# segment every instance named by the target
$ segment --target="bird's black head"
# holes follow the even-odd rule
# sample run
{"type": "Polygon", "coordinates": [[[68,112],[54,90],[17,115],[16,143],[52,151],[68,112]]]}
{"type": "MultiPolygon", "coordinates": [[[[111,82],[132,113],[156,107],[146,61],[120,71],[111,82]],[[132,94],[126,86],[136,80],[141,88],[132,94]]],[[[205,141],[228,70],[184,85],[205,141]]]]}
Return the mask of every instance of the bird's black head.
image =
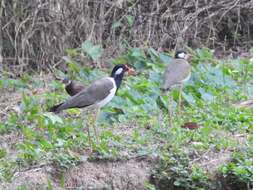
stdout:
{"type": "Polygon", "coordinates": [[[111,76],[112,77],[113,77],[116,83],[117,87],[118,89],[120,85],[123,78],[125,72],[129,70],[129,67],[127,65],[123,64],[119,64],[115,66],[114,67],[112,71],[111,76]]]}
{"type": "Polygon", "coordinates": [[[187,59],[187,52],[183,50],[177,50],[175,54],[175,58],[178,59],[187,59]]]}

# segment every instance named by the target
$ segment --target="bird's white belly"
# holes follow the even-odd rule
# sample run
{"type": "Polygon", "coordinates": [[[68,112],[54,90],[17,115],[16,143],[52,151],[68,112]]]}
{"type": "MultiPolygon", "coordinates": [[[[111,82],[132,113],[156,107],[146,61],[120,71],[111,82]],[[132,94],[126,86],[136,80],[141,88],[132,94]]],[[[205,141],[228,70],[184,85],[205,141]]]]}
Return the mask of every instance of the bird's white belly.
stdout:
{"type": "Polygon", "coordinates": [[[102,107],[106,105],[106,104],[110,102],[115,95],[117,88],[117,87],[113,78],[109,78],[113,83],[113,87],[110,91],[109,95],[104,99],[103,100],[96,103],[97,108],[98,107],[102,107]]]}
{"type": "Polygon", "coordinates": [[[181,81],[181,83],[184,83],[188,81],[191,77],[191,73],[189,73],[189,74],[186,78],[181,81]]]}

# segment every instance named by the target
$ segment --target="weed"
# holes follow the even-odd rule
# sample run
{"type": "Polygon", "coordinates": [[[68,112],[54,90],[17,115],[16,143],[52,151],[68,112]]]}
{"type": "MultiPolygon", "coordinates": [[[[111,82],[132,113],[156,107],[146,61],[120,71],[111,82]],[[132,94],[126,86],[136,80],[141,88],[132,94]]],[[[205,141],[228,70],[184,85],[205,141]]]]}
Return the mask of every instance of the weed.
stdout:
{"type": "MultiPolygon", "coordinates": [[[[168,97],[160,92],[161,77],[166,65],[171,61],[171,56],[166,53],[160,53],[151,48],[128,48],[127,52],[113,59],[112,64],[127,63],[136,69],[136,75],[127,78],[115,97],[107,106],[103,108],[97,122],[100,132],[100,143],[94,143],[93,147],[97,154],[91,159],[107,159],[111,160],[120,159],[128,159],[141,156],[143,157],[160,158],[153,172],[153,185],[147,183],[147,189],[165,189],[169,186],[173,189],[213,189],[213,182],[206,171],[197,164],[193,164],[192,160],[205,154],[208,150],[217,151],[227,150],[236,151],[231,162],[222,166],[220,172],[229,184],[232,180],[240,187],[251,188],[253,179],[252,168],[252,151],[250,146],[242,146],[235,137],[241,134],[251,134],[253,129],[252,110],[234,108],[233,103],[240,100],[253,98],[252,73],[252,63],[249,59],[227,60],[218,60],[213,57],[213,53],[208,49],[199,49],[194,51],[192,76],[190,80],[185,86],[183,92],[183,105],[182,116],[178,118],[175,110],[173,114],[173,127],[168,129],[168,97]],[[200,128],[193,130],[184,129],[180,127],[187,122],[196,122],[200,128]]],[[[11,145],[7,143],[7,150],[1,141],[0,154],[0,181],[11,180],[17,168],[21,169],[42,163],[51,165],[63,172],[83,161],[83,155],[88,145],[88,135],[84,130],[86,123],[78,110],[73,109],[57,115],[45,112],[50,106],[67,98],[62,84],[56,81],[49,81],[47,85],[49,89],[41,94],[30,95],[28,91],[36,86],[43,87],[43,82],[38,80],[34,82],[33,77],[25,76],[18,80],[0,80],[0,88],[23,91],[20,107],[21,113],[9,112],[5,119],[0,122],[0,134],[3,136],[15,131],[20,135],[20,139],[11,145]]],[[[87,82],[108,74],[105,70],[95,70],[88,67],[81,67],[77,60],[84,55],[89,59],[96,60],[101,56],[102,50],[100,46],[95,46],[88,42],[84,42],[82,49],[67,49],[68,56],[64,58],[67,63],[70,77],[87,82]]],[[[178,96],[178,89],[172,91],[174,108],[176,108],[178,96]]],[[[252,145],[252,137],[244,140],[245,144],[252,145]]],[[[126,17],[130,25],[131,18],[126,17]]],[[[49,181],[48,187],[52,186],[49,181]]]]}

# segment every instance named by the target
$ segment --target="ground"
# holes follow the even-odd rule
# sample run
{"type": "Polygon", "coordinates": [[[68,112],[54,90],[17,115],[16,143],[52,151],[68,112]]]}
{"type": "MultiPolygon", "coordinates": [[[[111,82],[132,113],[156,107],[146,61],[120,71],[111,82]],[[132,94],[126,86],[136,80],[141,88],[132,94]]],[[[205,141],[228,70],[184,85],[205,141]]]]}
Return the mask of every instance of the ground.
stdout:
{"type": "MultiPolygon", "coordinates": [[[[85,189],[102,189],[106,188],[117,189],[127,189],[131,190],[138,189],[138,190],[145,189],[145,184],[149,179],[152,170],[153,160],[146,158],[140,158],[136,157],[128,160],[119,160],[113,161],[107,160],[81,161],[78,165],[67,170],[64,174],[64,187],[61,186],[60,181],[61,180],[56,170],[52,165],[40,164],[26,168],[19,168],[15,173],[11,182],[1,184],[0,189],[4,189],[8,190],[17,189],[23,186],[28,187],[28,189],[38,189],[48,185],[48,179],[52,182],[53,189],[74,189],[78,187],[81,187],[85,189]]],[[[9,112],[13,110],[19,113],[18,106],[22,100],[22,96],[21,92],[11,91],[1,95],[1,117],[4,121],[9,112]]],[[[23,135],[16,131],[0,136],[0,145],[1,149],[5,149],[10,157],[17,157],[17,150],[15,150],[15,145],[23,140],[23,135]]],[[[128,126],[123,126],[120,128],[115,129],[115,134],[124,136],[132,133],[132,127],[128,126]]],[[[47,87],[39,89],[33,89],[33,93],[41,93],[45,92],[49,89],[47,87]]],[[[43,76],[47,82],[52,78],[49,76],[43,76]]],[[[90,154],[83,155],[84,159],[90,154]]]]}
{"type": "MultiPolygon", "coordinates": [[[[90,161],[86,160],[88,155],[82,155],[85,160],[80,162],[77,166],[72,167],[64,172],[64,178],[62,179],[60,175],[52,165],[43,164],[43,159],[42,164],[38,164],[29,168],[19,168],[15,173],[11,182],[5,183],[1,185],[1,189],[17,189],[23,185],[24,185],[30,189],[38,189],[44,186],[48,185],[48,180],[51,181],[53,189],[74,189],[78,187],[81,187],[85,189],[102,189],[106,188],[111,189],[122,189],[137,190],[146,189],[145,185],[149,180],[153,167],[157,161],[156,158],[148,156],[139,157],[134,155],[130,159],[124,160],[101,160],[99,159],[90,161]],[[61,186],[61,180],[64,181],[64,187],[61,186]]],[[[191,164],[196,164],[202,167],[211,175],[215,176],[218,168],[223,164],[231,160],[231,156],[232,150],[226,149],[218,152],[214,149],[209,149],[201,155],[197,155],[196,158],[191,161],[191,164]]],[[[11,157],[15,157],[18,153],[15,149],[15,145],[23,140],[23,135],[16,131],[5,134],[0,137],[0,148],[7,150],[7,154],[11,157]]],[[[2,113],[1,118],[4,119],[7,113],[11,110],[15,110],[21,99],[21,94],[18,92],[12,91],[14,92],[8,92],[1,96],[1,101],[2,113]]],[[[133,129],[137,126],[124,125],[113,129],[114,134],[116,135],[128,137],[133,133],[133,129]]],[[[235,135],[229,137],[234,139],[240,143],[244,143],[247,137],[243,135],[235,135]]],[[[39,89],[40,93],[45,92],[47,88],[43,89],[39,89]]],[[[122,151],[122,155],[129,153],[122,151]]]]}
{"type": "MultiPolygon", "coordinates": [[[[97,123],[101,141],[93,144],[94,151],[90,153],[86,134],[83,128],[87,123],[83,123],[82,116],[78,110],[65,111],[59,114],[52,114],[47,111],[49,107],[68,98],[61,83],[55,80],[53,75],[49,74],[26,76],[16,79],[3,79],[1,84],[0,109],[0,169],[0,189],[72,189],[145,189],[152,190],[159,187],[159,183],[170,184],[167,188],[159,188],[172,190],[177,188],[188,189],[208,189],[207,184],[219,181],[224,182],[224,178],[232,174],[233,178],[238,183],[236,187],[252,187],[251,179],[250,144],[252,140],[252,122],[251,101],[246,99],[251,95],[240,95],[234,85],[241,86],[241,74],[228,67],[218,67],[219,62],[215,59],[215,67],[205,67],[199,63],[195,67],[192,79],[184,88],[182,114],[179,118],[174,112],[174,124],[172,128],[168,128],[168,113],[166,109],[166,97],[161,95],[158,87],[159,79],[158,75],[164,68],[156,65],[151,67],[150,63],[146,67],[147,71],[135,76],[130,76],[123,82],[122,86],[114,100],[103,109],[97,123]],[[195,122],[198,126],[193,130],[181,127],[186,122],[195,122]],[[232,75],[220,77],[220,73],[224,71],[232,75]],[[155,183],[150,179],[154,177],[155,183]]],[[[88,72],[88,76],[97,77],[101,75],[92,70],[88,72]]],[[[176,89],[173,93],[176,105],[177,93],[176,89]]],[[[93,79],[86,77],[86,84],[93,79]]],[[[86,73],[86,72],[79,74],[83,77],[86,73]]],[[[226,189],[234,189],[231,185],[226,189]]],[[[164,60],[165,55],[161,55],[164,60]]]]}

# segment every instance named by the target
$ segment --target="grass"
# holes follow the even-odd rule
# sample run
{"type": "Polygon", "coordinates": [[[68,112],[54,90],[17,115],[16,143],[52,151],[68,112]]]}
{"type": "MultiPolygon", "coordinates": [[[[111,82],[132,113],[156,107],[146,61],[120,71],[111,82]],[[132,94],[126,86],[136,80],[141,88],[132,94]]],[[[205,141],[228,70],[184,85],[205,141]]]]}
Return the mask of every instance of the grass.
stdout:
{"type": "MultiPolygon", "coordinates": [[[[146,183],[146,189],[165,189],[169,186],[173,189],[221,189],[227,186],[235,186],[242,189],[252,188],[253,175],[252,171],[252,140],[253,124],[252,109],[243,108],[239,109],[232,105],[236,102],[253,98],[252,71],[253,62],[249,59],[217,60],[209,49],[190,50],[194,56],[192,62],[193,67],[191,80],[184,86],[182,116],[178,118],[174,111],[173,128],[168,128],[168,114],[167,105],[168,99],[160,90],[161,76],[166,66],[172,58],[168,53],[159,53],[152,49],[129,48],[127,52],[113,60],[112,64],[128,63],[136,69],[137,75],[126,77],[114,100],[103,108],[98,119],[100,135],[100,143],[92,145],[97,152],[87,157],[88,139],[87,135],[83,130],[83,124],[79,110],[70,110],[58,115],[46,112],[48,108],[58,102],[62,101],[68,97],[64,91],[63,85],[58,81],[45,79],[48,85],[44,86],[44,79],[26,75],[18,79],[10,79],[4,76],[0,81],[1,91],[5,92],[1,102],[9,101],[14,105],[19,104],[18,109],[8,110],[7,114],[3,115],[0,124],[1,141],[0,156],[0,181],[4,183],[11,182],[17,173],[34,167],[51,166],[57,171],[64,175],[67,170],[87,160],[108,160],[112,162],[119,160],[126,160],[143,157],[158,161],[152,169],[151,180],[146,183]],[[180,128],[185,122],[196,122],[200,127],[195,130],[180,128]],[[9,94],[19,94],[17,100],[9,94]],[[8,134],[12,140],[11,142],[6,141],[8,134]],[[215,167],[210,174],[210,167],[215,167]]],[[[72,55],[68,55],[69,76],[86,84],[95,79],[109,74],[110,70],[99,70],[80,67],[72,55]]],[[[178,96],[178,89],[172,91],[175,109],[178,96]]],[[[96,46],[94,55],[92,59],[95,59],[99,52],[96,46]]],[[[65,75],[59,71],[56,71],[58,75],[65,75]]]]}

